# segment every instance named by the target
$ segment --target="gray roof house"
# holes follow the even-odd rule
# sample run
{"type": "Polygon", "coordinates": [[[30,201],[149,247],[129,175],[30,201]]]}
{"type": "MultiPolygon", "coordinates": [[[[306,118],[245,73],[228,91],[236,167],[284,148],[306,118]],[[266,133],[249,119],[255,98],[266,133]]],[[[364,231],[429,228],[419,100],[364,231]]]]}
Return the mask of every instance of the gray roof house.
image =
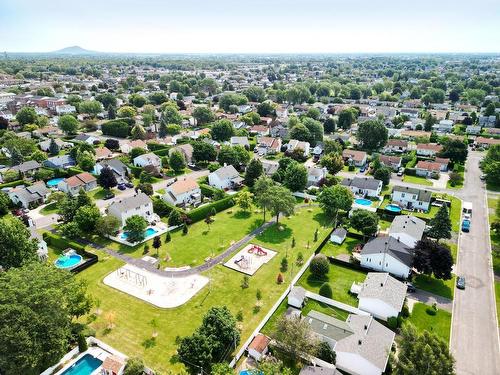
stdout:
{"type": "Polygon", "coordinates": [[[74,159],[68,154],[65,155],[57,156],[56,156],[49,158],[43,162],[43,165],[50,168],[68,168],[76,165],[76,163],[74,159]]]}
{"type": "Polygon", "coordinates": [[[306,366],[301,369],[299,375],[335,375],[340,374],[335,368],[331,368],[315,366],[306,366]]]}
{"type": "Polygon", "coordinates": [[[426,225],[425,221],[421,219],[414,216],[406,215],[399,215],[394,218],[389,229],[389,236],[390,236],[402,242],[409,247],[413,248],[418,241],[422,239],[425,229],[426,225]]]}
{"type": "Polygon", "coordinates": [[[13,166],[9,169],[18,172],[24,175],[28,175],[33,173],[37,171],[42,165],[38,162],[34,160],[30,160],[22,163],[18,165],[13,166]]]}
{"type": "Polygon", "coordinates": [[[119,159],[108,159],[110,160],[105,160],[98,163],[94,166],[94,174],[99,175],[104,167],[110,168],[113,172],[116,178],[118,183],[127,182],[127,175],[131,173],[129,168],[119,159]]]}
{"type": "Polygon", "coordinates": [[[339,227],[338,227],[331,233],[330,237],[330,241],[331,241],[338,244],[342,244],[345,239],[347,235],[347,231],[345,228],[339,227]]]}
{"type": "Polygon", "coordinates": [[[222,167],[211,173],[208,176],[209,185],[220,189],[225,190],[238,187],[243,182],[243,178],[239,174],[237,170],[232,165],[228,165],[222,167]]]}
{"type": "Polygon", "coordinates": [[[389,236],[390,237],[378,237],[371,240],[366,243],[361,252],[361,266],[377,271],[388,272],[400,278],[406,278],[409,276],[413,262],[413,250],[401,241],[389,236]]]}
{"type": "Polygon", "coordinates": [[[344,186],[348,187],[355,195],[362,196],[367,196],[376,197],[380,195],[382,188],[382,181],[373,178],[363,177],[356,177],[352,178],[344,178],[341,183],[344,186]]]}
{"type": "Polygon", "coordinates": [[[303,287],[297,286],[293,286],[288,296],[288,305],[301,309],[303,307],[306,296],[306,291],[303,287]]]}
{"type": "Polygon", "coordinates": [[[113,202],[107,209],[108,214],[116,217],[121,220],[123,226],[126,222],[129,217],[137,215],[143,217],[146,221],[151,222],[154,217],[152,200],[145,194],[141,192],[133,196],[127,197],[122,199],[118,201],[113,202]]]}
{"type": "Polygon", "coordinates": [[[46,186],[44,182],[40,181],[30,186],[20,187],[13,189],[8,192],[9,197],[14,204],[20,204],[24,208],[33,208],[43,203],[47,197],[50,191],[46,186]]]}
{"type": "Polygon", "coordinates": [[[239,145],[244,147],[248,149],[250,147],[248,137],[244,136],[232,136],[230,140],[230,145],[233,146],[239,145]]]}

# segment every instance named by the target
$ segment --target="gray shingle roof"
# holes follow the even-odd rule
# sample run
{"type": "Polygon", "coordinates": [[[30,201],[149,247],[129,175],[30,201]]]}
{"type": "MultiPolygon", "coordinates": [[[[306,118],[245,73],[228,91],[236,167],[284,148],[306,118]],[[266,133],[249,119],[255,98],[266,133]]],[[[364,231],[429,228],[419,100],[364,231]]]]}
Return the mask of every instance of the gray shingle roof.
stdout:
{"type": "Polygon", "coordinates": [[[109,207],[109,209],[115,210],[121,213],[126,212],[132,209],[152,203],[151,199],[144,193],[141,192],[136,195],[129,197],[127,197],[117,202],[113,202],[109,207]]]}
{"type": "Polygon", "coordinates": [[[351,328],[347,322],[340,320],[314,310],[311,310],[308,314],[304,319],[310,324],[312,331],[319,335],[327,337],[337,342],[338,342],[353,334],[354,332],[351,328]]]}
{"type": "Polygon", "coordinates": [[[426,225],[425,221],[416,217],[408,215],[400,215],[395,217],[389,229],[389,235],[400,233],[405,233],[418,240],[422,238],[426,225]]]}
{"type": "Polygon", "coordinates": [[[341,183],[342,185],[350,187],[353,186],[357,188],[362,189],[377,190],[382,182],[379,180],[373,178],[363,177],[354,177],[353,179],[349,178],[344,178],[341,183]]]}
{"type": "Polygon", "coordinates": [[[362,288],[357,298],[371,298],[378,299],[386,303],[398,311],[400,311],[403,305],[406,294],[407,286],[403,283],[390,276],[389,273],[375,272],[369,272],[366,277],[362,285],[362,288]]]}
{"type": "Polygon", "coordinates": [[[367,254],[374,254],[385,253],[390,255],[397,259],[407,266],[411,268],[413,261],[413,251],[401,242],[396,239],[392,237],[378,237],[373,239],[366,243],[361,252],[362,255],[367,254]]]}
{"type": "Polygon", "coordinates": [[[430,202],[432,196],[432,192],[428,190],[424,190],[416,188],[409,187],[403,186],[394,186],[393,191],[401,192],[411,194],[417,195],[417,200],[425,202],[430,202]]]}
{"type": "Polygon", "coordinates": [[[299,375],[335,375],[340,374],[336,369],[332,368],[320,367],[316,366],[306,366],[301,369],[299,375]]]}
{"type": "Polygon", "coordinates": [[[235,168],[231,165],[227,165],[218,169],[214,172],[219,178],[220,180],[231,179],[238,177],[239,177],[239,174],[235,168]]]}
{"type": "Polygon", "coordinates": [[[30,160],[22,163],[11,168],[13,170],[22,172],[22,173],[40,168],[41,166],[41,164],[34,160],[30,160]]]}

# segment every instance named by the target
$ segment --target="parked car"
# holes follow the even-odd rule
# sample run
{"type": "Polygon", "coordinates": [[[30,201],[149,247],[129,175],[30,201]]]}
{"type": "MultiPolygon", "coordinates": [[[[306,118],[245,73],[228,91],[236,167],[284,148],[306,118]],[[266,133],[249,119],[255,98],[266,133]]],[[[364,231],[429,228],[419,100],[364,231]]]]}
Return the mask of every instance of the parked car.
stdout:
{"type": "Polygon", "coordinates": [[[413,284],[412,284],[408,282],[406,282],[407,290],[409,293],[413,293],[416,292],[416,289],[413,284]]]}
{"type": "Polygon", "coordinates": [[[404,172],[404,168],[402,167],[400,168],[399,169],[397,173],[397,176],[403,176],[404,172]]]}
{"type": "Polygon", "coordinates": [[[461,276],[457,278],[456,285],[458,289],[464,290],[465,288],[465,278],[461,276]]]}
{"type": "Polygon", "coordinates": [[[125,191],[127,187],[126,186],[124,183],[121,183],[117,185],[117,187],[118,189],[123,191],[124,189],[125,191]]]}
{"type": "Polygon", "coordinates": [[[486,176],[487,175],[483,174],[480,176],[480,180],[484,181],[486,178],[486,176]]]}
{"type": "Polygon", "coordinates": [[[362,166],[360,169],[360,173],[364,173],[366,170],[366,166],[362,166]]]}
{"type": "Polygon", "coordinates": [[[124,184],[126,185],[125,186],[128,188],[133,188],[134,186],[132,183],[128,182],[124,184]]]}
{"type": "Polygon", "coordinates": [[[106,200],[107,200],[111,199],[115,197],[115,194],[113,192],[110,192],[106,193],[106,194],[103,199],[106,200]]]}
{"type": "Polygon", "coordinates": [[[468,219],[464,219],[462,222],[462,228],[461,228],[463,232],[469,232],[470,230],[471,221],[468,219]]]}

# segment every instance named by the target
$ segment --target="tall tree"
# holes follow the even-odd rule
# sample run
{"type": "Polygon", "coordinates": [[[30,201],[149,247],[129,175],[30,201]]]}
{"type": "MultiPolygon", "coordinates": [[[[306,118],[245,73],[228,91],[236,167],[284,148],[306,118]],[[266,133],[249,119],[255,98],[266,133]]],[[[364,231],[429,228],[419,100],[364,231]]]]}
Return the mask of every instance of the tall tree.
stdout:
{"type": "Polygon", "coordinates": [[[134,215],[126,219],[125,225],[123,229],[127,234],[127,241],[131,243],[135,243],[143,241],[145,237],[145,231],[147,227],[147,222],[142,216],[134,215]]]}
{"type": "Polygon", "coordinates": [[[59,154],[60,149],[56,142],[54,138],[51,138],[51,140],[49,146],[49,154],[54,156],[59,154]]]}
{"type": "Polygon", "coordinates": [[[71,115],[67,114],[60,117],[58,121],[58,125],[59,127],[64,133],[69,134],[76,134],[78,130],[79,124],[78,120],[75,117],[71,115]]]}
{"type": "Polygon", "coordinates": [[[266,211],[271,209],[273,198],[271,189],[274,185],[274,181],[267,177],[261,175],[256,181],[254,185],[255,198],[257,203],[263,210],[263,217],[264,223],[266,220],[266,211]]]}
{"type": "Polygon", "coordinates": [[[440,244],[429,239],[425,239],[418,241],[415,247],[414,266],[419,272],[429,275],[434,274],[435,278],[447,280],[451,279],[452,275],[451,275],[453,263],[453,259],[449,248],[444,245],[440,244]]]}
{"type": "Polygon", "coordinates": [[[289,165],[285,172],[284,185],[289,189],[293,191],[303,191],[307,185],[308,175],[307,168],[306,170],[305,166],[299,163],[293,163],[289,165]]]}
{"type": "Polygon", "coordinates": [[[377,214],[363,209],[358,209],[353,211],[350,218],[350,223],[353,228],[359,232],[363,233],[363,236],[372,236],[376,234],[378,227],[379,218],[377,214]]]}
{"type": "Polygon", "coordinates": [[[271,201],[269,208],[272,214],[276,216],[276,221],[278,224],[280,214],[283,214],[287,216],[293,214],[296,201],[290,190],[283,186],[279,185],[274,185],[269,188],[268,194],[273,198],[271,201]]]}
{"type": "Polygon", "coordinates": [[[321,166],[327,168],[328,172],[334,175],[341,171],[344,167],[344,163],[343,159],[341,155],[336,153],[331,153],[323,156],[320,161],[321,166]]]}
{"type": "Polygon", "coordinates": [[[317,200],[320,206],[327,216],[331,217],[334,223],[334,227],[336,226],[338,213],[339,210],[348,211],[350,210],[353,202],[353,195],[351,191],[346,187],[341,185],[335,185],[333,186],[324,188],[319,195],[317,200]]]}
{"type": "Polygon", "coordinates": [[[245,177],[245,184],[250,187],[252,187],[257,179],[263,174],[263,167],[262,162],[258,159],[252,159],[248,165],[246,169],[244,179],[245,177]]]}
{"type": "Polygon", "coordinates": [[[175,172],[179,172],[183,171],[186,167],[186,163],[185,159],[183,155],[180,151],[176,150],[175,150],[170,154],[169,159],[169,165],[175,172]]]}
{"type": "Polygon", "coordinates": [[[36,240],[31,239],[31,234],[21,220],[15,217],[8,215],[0,219],[0,266],[5,270],[14,267],[19,267],[37,259],[37,248],[38,248],[36,240]]]}
{"type": "Polygon", "coordinates": [[[108,190],[116,186],[117,186],[117,181],[114,172],[108,166],[104,166],[106,167],[102,168],[97,180],[98,180],[99,185],[103,187],[104,189],[108,190]]]}
{"type": "Polygon", "coordinates": [[[213,139],[219,141],[229,141],[229,140],[234,134],[234,128],[231,122],[228,120],[223,119],[218,121],[214,123],[211,130],[211,134],[213,139]]]}
{"type": "Polygon", "coordinates": [[[276,341],[280,343],[280,348],[293,363],[300,361],[303,355],[315,355],[319,347],[319,341],[316,335],[312,331],[307,319],[302,319],[299,317],[287,317],[283,316],[278,320],[273,336],[276,341]]]}
{"type": "Polygon", "coordinates": [[[357,137],[359,141],[363,148],[371,151],[376,150],[382,147],[386,144],[388,137],[388,130],[382,122],[375,120],[369,120],[359,124],[357,133],[357,137]]]}
{"type": "Polygon", "coordinates": [[[16,119],[20,125],[24,126],[24,125],[37,123],[36,122],[38,116],[36,113],[35,109],[31,107],[23,107],[17,112],[16,117],[16,119]]]}
{"type": "Polygon", "coordinates": [[[468,152],[468,145],[463,141],[456,139],[452,139],[446,141],[443,146],[443,148],[439,155],[441,157],[448,158],[454,163],[464,163],[467,158],[468,152]]]}
{"type": "Polygon", "coordinates": [[[435,216],[428,222],[431,227],[427,234],[430,237],[435,238],[438,243],[440,239],[446,238],[444,239],[451,239],[451,234],[452,226],[449,214],[448,207],[446,204],[442,204],[435,216]]]}

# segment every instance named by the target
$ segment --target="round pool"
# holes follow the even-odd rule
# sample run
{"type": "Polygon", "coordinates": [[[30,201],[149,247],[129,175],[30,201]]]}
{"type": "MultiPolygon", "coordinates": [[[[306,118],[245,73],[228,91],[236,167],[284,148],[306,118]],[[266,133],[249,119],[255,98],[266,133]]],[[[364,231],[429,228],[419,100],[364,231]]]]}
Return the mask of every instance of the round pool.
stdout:
{"type": "Polygon", "coordinates": [[[392,212],[401,212],[402,209],[398,206],[394,204],[390,204],[386,206],[385,209],[392,212]]]}
{"type": "MultiPolygon", "coordinates": [[[[146,229],[144,233],[144,238],[146,239],[152,236],[158,232],[155,228],[150,227],[146,229]]],[[[127,239],[129,235],[127,232],[123,232],[120,236],[121,239],[125,240],[127,239]]]]}
{"type": "Polygon", "coordinates": [[[362,198],[357,198],[353,201],[357,204],[365,206],[370,206],[372,202],[370,200],[362,198]]]}
{"type": "Polygon", "coordinates": [[[55,187],[59,184],[58,183],[64,180],[64,178],[53,178],[55,179],[48,180],[46,183],[46,184],[49,188],[51,187],[55,187]]]}
{"type": "Polygon", "coordinates": [[[57,268],[64,269],[72,268],[76,266],[82,262],[82,258],[83,257],[78,254],[73,254],[69,255],[63,255],[58,258],[54,263],[57,268]]]}

